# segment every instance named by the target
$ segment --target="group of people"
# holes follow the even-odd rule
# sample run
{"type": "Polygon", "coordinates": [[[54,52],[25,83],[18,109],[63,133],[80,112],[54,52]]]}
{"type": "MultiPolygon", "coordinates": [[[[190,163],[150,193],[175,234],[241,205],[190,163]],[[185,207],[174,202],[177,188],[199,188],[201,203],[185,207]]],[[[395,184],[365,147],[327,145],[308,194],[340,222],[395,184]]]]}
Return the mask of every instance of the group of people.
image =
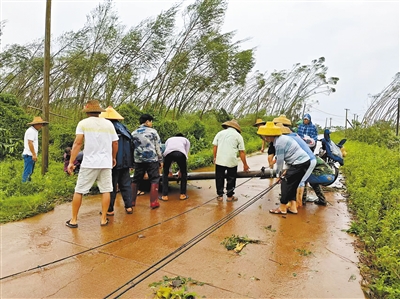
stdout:
{"type": "MultiPolygon", "coordinates": [[[[76,169],[78,160],[80,168],[72,202],[72,218],[66,222],[66,227],[78,228],[77,220],[83,194],[87,193],[96,181],[102,197],[101,226],[106,226],[109,220],[106,216],[113,216],[117,190],[121,193],[126,213],[131,215],[135,206],[140,184],[146,175],[150,183],[150,209],[157,209],[160,205],[159,200],[168,201],[168,179],[171,174],[171,163],[176,162],[179,168],[180,188],[180,200],[187,200],[187,161],[191,142],[180,133],[167,139],[163,149],[158,132],[153,127],[153,116],[144,113],[139,120],[140,126],[131,133],[120,121],[124,118],[111,107],[103,109],[96,100],[89,100],[83,110],[88,117],[79,122],[76,128],[76,135],[72,148],[68,148],[65,153],[65,171],[71,175],[76,169]],[[162,171],[162,195],[159,197],[159,186],[161,169],[162,171]],[[83,161],[81,149],[85,143],[83,161]],[[130,174],[132,168],[134,169],[133,179],[130,174]]],[[[312,124],[310,114],[305,114],[303,123],[299,125],[297,134],[290,131],[291,122],[283,115],[270,122],[265,122],[259,119],[254,124],[263,140],[261,151],[264,151],[266,142],[268,142],[268,160],[271,168],[276,162],[276,172],[281,185],[281,205],[276,209],[269,210],[274,214],[297,213],[298,197],[303,191],[308,178],[312,178],[312,172],[315,166],[323,165],[313,153],[317,139],[317,128],[312,124]],[[283,169],[284,162],[291,167],[283,169]],[[308,139],[314,141],[307,144],[308,139]]],[[[243,164],[243,171],[248,172],[249,168],[246,159],[245,147],[240,125],[235,119],[222,123],[223,129],[216,134],[213,140],[213,161],[215,165],[216,200],[222,202],[226,193],[226,202],[233,202],[238,200],[235,193],[238,164],[238,155],[243,164]]],[[[37,158],[38,144],[38,132],[47,122],[36,116],[25,134],[24,141],[25,147],[23,155],[24,163],[23,182],[29,181],[37,158]]],[[[313,187],[318,197],[317,204],[326,205],[326,201],[314,175],[313,187]]]]}
{"type": "Polygon", "coordinates": [[[314,203],[320,205],[326,206],[327,202],[323,193],[320,187],[320,183],[328,183],[334,179],[333,171],[327,166],[323,160],[314,155],[318,134],[317,128],[312,124],[310,114],[304,114],[303,123],[298,126],[297,134],[291,131],[291,121],[282,115],[270,122],[263,122],[259,120],[253,125],[258,127],[257,133],[262,137],[263,141],[262,151],[265,146],[265,142],[269,142],[268,153],[268,161],[271,168],[276,164],[276,173],[281,186],[280,206],[275,209],[271,209],[269,213],[276,214],[285,214],[289,213],[294,214],[298,213],[297,207],[306,204],[306,191],[305,187],[308,182],[315,192],[318,198],[314,203]],[[284,163],[288,166],[285,170],[284,163]]]}

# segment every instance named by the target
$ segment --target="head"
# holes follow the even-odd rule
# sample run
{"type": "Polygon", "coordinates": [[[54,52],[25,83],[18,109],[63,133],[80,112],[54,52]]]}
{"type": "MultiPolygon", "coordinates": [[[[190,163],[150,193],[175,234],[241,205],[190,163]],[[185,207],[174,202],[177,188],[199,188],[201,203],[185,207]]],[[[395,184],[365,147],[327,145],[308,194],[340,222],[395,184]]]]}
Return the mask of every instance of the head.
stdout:
{"type": "Polygon", "coordinates": [[[257,119],[255,123],[254,122],[253,127],[255,127],[259,128],[261,126],[266,124],[266,122],[261,119],[257,119]]]}
{"type": "Polygon", "coordinates": [[[303,118],[303,124],[306,125],[310,123],[311,123],[311,118],[310,114],[305,114],[303,118]]]}
{"type": "Polygon", "coordinates": [[[100,107],[99,101],[95,100],[89,100],[85,106],[83,110],[88,116],[94,116],[98,117],[102,112],[106,112],[106,110],[100,107]]]}
{"type": "Polygon", "coordinates": [[[289,127],[284,126],[282,123],[276,123],[275,125],[279,127],[281,130],[283,135],[286,135],[291,133],[292,132],[289,127]]]}
{"type": "Polygon", "coordinates": [[[283,115],[283,114],[278,117],[273,119],[273,123],[275,124],[280,123],[282,123],[283,126],[287,126],[287,127],[291,126],[292,123],[291,122],[286,116],[286,115],[283,115]]]}
{"type": "Polygon", "coordinates": [[[177,133],[176,135],[175,133],[175,137],[183,137],[185,136],[181,133],[177,133]]]}
{"type": "Polygon", "coordinates": [[[70,154],[71,150],[71,147],[66,147],[65,149],[65,153],[68,154],[70,154]]]}
{"type": "Polygon", "coordinates": [[[102,112],[99,116],[99,117],[104,118],[111,120],[114,120],[119,121],[124,119],[117,111],[110,106],[108,106],[105,110],[105,112],[102,112]]]}
{"type": "Polygon", "coordinates": [[[150,115],[148,114],[144,114],[142,115],[141,115],[139,119],[139,123],[142,125],[144,125],[148,127],[152,127],[154,118],[150,115]]]}
{"type": "Polygon", "coordinates": [[[33,121],[27,124],[33,126],[36,130],[40,130],[44,125],[49,123],[50,122],[44,121],[41,117],[37,116],[39,117],[34,117],[33,121]]]}
{"type": "Polygon", "coordinates": [[[259,127],[257,133],[260,137],[268,142],[273,142],[275,139],[276,138],[282,135],[282,131],[280,127],[276,126],[273,122],[267,122],[266,125],[262,126],[259,127]]]}
{"type": "Polygon", "coordinates": [[[241,130],[240,126],[237,121],[238,120],[232,119],[231,121],[227,121],[222,124],[222,127],[225,129],[229,127],[230,127],[234,128],[237,132],[241,134],[241,130]]]}

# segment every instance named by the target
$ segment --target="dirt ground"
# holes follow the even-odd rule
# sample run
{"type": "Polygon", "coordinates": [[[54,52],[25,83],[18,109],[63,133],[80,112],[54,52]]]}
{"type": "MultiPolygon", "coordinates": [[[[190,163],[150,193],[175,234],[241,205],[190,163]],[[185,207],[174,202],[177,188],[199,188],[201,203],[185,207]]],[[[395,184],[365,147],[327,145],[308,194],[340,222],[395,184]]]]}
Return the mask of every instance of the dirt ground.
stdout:
{"type": "MultiPolygon", "coordinates": [[[[244,178],[237,181],[236,195],[240,198],[236,203],[216,202],[214,180],[189,181],[188,190],[189,200],[180,201],[178,185],[172,181],[168,202],[161,202],[161,208],[150,210],[148,193],[139,197],[133,215],[126,214],[118,193],[115,216],[109,218],[111,223],[105,227],[100,226],[100,196],[85,196],[79,215],[79,228],[71,229],[65,226],[65,221],[71,218],[71,203],[58,206],[51,212],[18,222],[1,225],[1,298],[153,298],[154,294],[149,284],[163,280],[163,276],[172,277],[181,276],[205,283],[201,285],[190,285],[189,289],[200,297],[213,298],[365,298],[361,287],[357,253],[353,246],[354,238],[345,232],[350,222],[346,201],[341,194],[341,190],[334,188],[325,193],[330,204],[325,208],[308,202],[296,215],[271,215],[269,209],[277,207],[280,184],[264,195],[265,189],[272,185],[274,179],[244,178]],[[261,244],[247,244],[239,254],[225,248],[220,242],[233,235],[244,236],[261,241],[261,244]]],[[[256,170],[267,164],[267,154],[248,157],[251,170],[256,170]]],[[[316,196],[310,191],[309,196],[316,196]]]]}

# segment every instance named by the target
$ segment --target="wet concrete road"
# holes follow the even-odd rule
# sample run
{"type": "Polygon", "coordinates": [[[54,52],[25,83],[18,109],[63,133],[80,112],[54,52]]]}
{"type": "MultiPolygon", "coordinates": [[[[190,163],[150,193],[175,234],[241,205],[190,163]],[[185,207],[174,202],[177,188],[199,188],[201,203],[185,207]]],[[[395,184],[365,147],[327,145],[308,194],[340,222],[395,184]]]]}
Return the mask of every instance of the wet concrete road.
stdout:
{"type": "MultiPolygon", "coordinates": [[[[265,195],[259,196],[274,181],[269,179],[238,179],[236,194],[240,200],[234,203],[216,202],[214,180],[188,181],[188,201],[180,201],[178,185],[172,182],[168,202],[161,202],[161,208],[150,210],[148,194],[138,197],[137,205],[132,216],[125,213],[120,195],[118,195],[115,215],[108,226],[101,228],[99,212],[101,204],[99,196],[85,197],[79,214],[79,229],[69,229],[64,222],[70,218],[72,204],[68,203],[56,207],[54,211],[25,220],[1,226],[1,298],[116,298],[154,298],[148,284],[162,280],[163,276],[173,277],[178,276],[188,277],[206,283],[202,286],[191,286],[190,290],[208,298],[365,298],[360,285],[361,278],[357,267],[358,259],[352,244],[354,239],[344,231],[349,225],[350,219],[345,202],[339,192],[325,193],[331,205],[322,207],[309,203],[299,210],[299,215],[271,215],[267,210],[277,207],[280,185],[275,187],[265,195]],[[239,255],[227,250],[220,242],[233,234],[261,240],[263,244],[248,244],[239,255]],[[240,210],[244,204],[260,196],[257,201],[215,230],[213,225],[231,213],[240,210]],[[148,269],[160,261],[154,268],[148,269]]],[[[266,164],[267,154],[247,158],[252,171],[266,164]]]]}

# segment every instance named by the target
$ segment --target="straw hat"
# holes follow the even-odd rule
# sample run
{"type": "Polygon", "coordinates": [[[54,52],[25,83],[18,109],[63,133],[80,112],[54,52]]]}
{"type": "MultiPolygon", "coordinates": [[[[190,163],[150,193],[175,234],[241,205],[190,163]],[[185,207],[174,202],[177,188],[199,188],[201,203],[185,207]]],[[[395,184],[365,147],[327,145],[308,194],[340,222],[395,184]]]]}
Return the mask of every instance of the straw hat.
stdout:
{"type": "Polygon", "coordinates": [[[276,126],[273,122],[267,122],[266,125],[262,126],[259,127],[257,133],[258,135],[267,136],[278,136],[282,135],[282,131],[280,127],[276,126]]]}
{"type": "Polygon", "coordinates": [[[226,127],[231,127],[235,129],[240,133],[241,133],[241,129],[238,123],[235,119],[230,120],[232,121],[227,121],[222,124],[222,127],[226,129],[226,127]]]}
{"type": "Polygon", "coordinates": [[[39,116],[35,117],[34,117],[33,121],[29,123],[28,124],[28,125],[43,124],[47,124],[50,122],[45,121],[39,116]]]}
{"type": "Polygon", "coordinates": [[[106,112],[106,110],[100,107],[99,102],[96,100],[89,100],[85,106],[83,110],[83,112],[90,113],[92,112],[97,113],[106,112]]]}
{"type": "Polygon", "coordinates": [[[252,127],[255,127],[259,125],[264,125],[267,123],[261,119],[257,119],[256,123],[252,125],[254,126],[252,127]]]}
{"type": "Polygon", "coordinates": [[[281,130],[283,135],[289,134],[293,132],[287,127],[286,127],[281,123],[276,123],[275,125],[279,127],[280,127],[281,130]]]}
{"type": "Polygon", "coordinates": [[[286,119],[286,115],[281,115],[278,117],[273,119],[273,123],[282,123],[284,125],[291,126],[291,122],[287,117],[286,119]]]}
{"type": "Polygon", "coordinates": [[[114,109],[110,106],[109,105],[106,109],[106,112],[102,112],[99,116],[99,117],[104,118],[111,120],[123,120],[124,118],[114,109]]]}

